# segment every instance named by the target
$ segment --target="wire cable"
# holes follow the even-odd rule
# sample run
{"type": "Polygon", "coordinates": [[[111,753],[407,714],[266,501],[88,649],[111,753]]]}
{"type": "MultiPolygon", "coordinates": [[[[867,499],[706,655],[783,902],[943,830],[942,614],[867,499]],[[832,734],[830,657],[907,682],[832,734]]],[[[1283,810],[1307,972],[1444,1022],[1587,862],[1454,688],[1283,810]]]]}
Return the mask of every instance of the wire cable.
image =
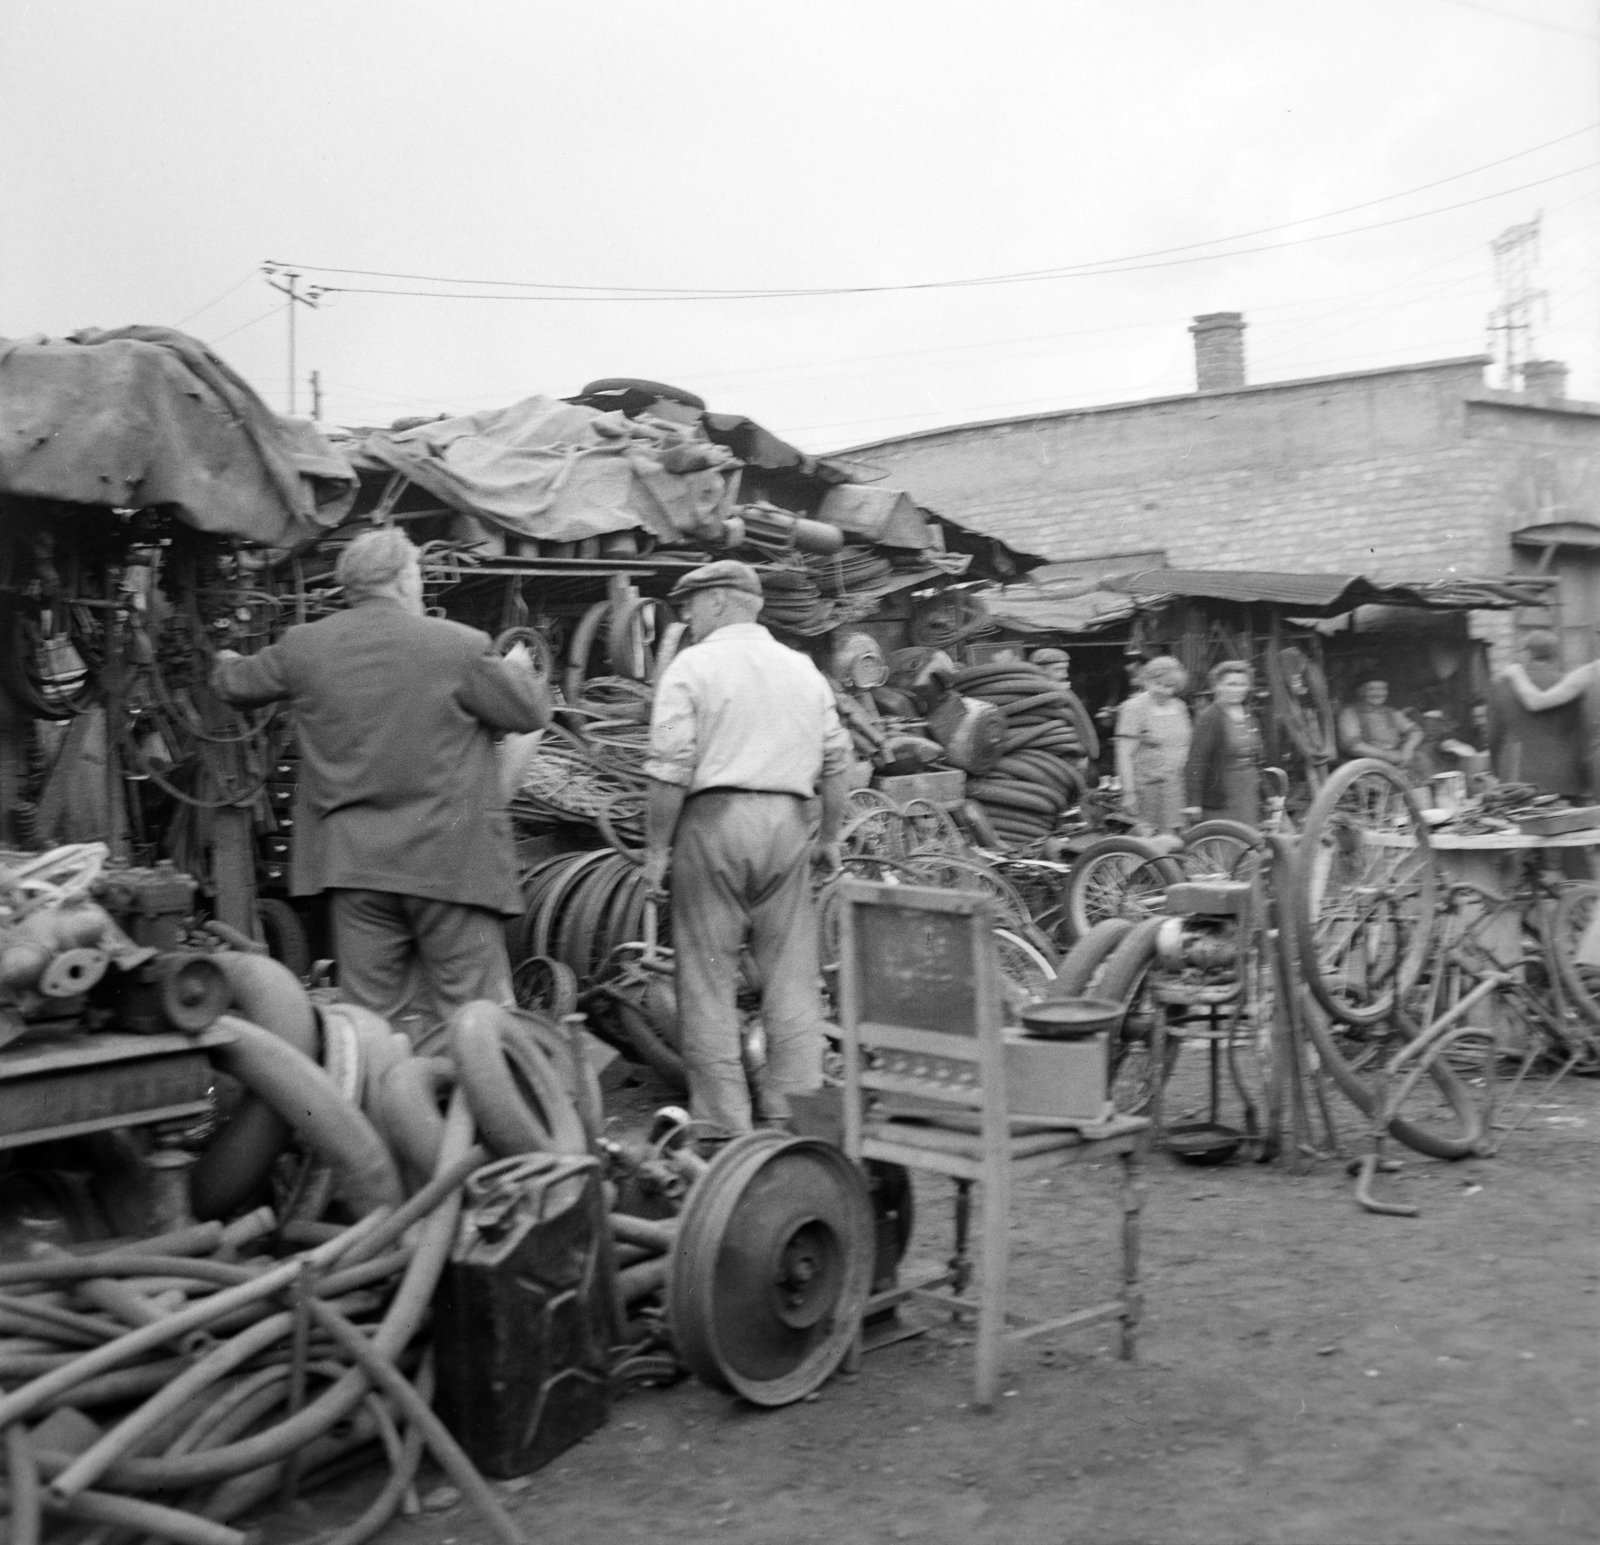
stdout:
{"type": "MultiPolygon", "coordinates": [[[[294,265],[302,270],[435,284],[456,284],[498,289],[522,289],[561,294],[475,296],[465,292],[389,290],[354,286],[324,286],[330,293],[387,294],[444,298],[662,300],[781,298],[957,288],[1031,281],[1099,271],[1137,271],[1138,267],[1171,266],[1144,261],[1281,231],[1371,207],[1450,183],[1597,130],[1600,121],[1506,157],[1417,187],[1309,217],[1199,242],[1074,265],[957,279],[883,285],[748,289],[723,289],[680,286],[604,286],[430,275],[303,264],[294,265]]],[[[1446,212],[1592,169],[1595,162],[1435,210],[1298,241],[1320,240],[1446,212]]],[[[1204,261],[1207,254],[1181,260],[1204,261]]],[[[1233,252],[1209,256],[1243,255],[1233,252]]]]}
{"type": "Polygon", "coordinates": [[[210,301],[185,316],[171,325],[173,329],[180,329],[195,318],[219,304],[257,276],[258,270],[253,269],[241,279],[210,301]]]}

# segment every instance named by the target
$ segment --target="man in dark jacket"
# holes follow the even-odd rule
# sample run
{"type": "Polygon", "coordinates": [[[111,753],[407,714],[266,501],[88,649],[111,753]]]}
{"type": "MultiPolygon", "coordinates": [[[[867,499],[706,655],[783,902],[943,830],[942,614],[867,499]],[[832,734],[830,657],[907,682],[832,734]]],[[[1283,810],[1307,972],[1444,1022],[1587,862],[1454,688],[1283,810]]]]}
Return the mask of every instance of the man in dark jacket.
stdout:
{"type": "Polygon", "coordinates": [[[360,535],[343,551],[336,572],[349,608],[313,623],[290,628],[278,642],[247,658],[222,650],[211,683],[222,698],[241,707],[288,699],[302,757],[295,803],[291,893],[300,897],[331,891],[334,943],[343,997],[391,1018],[408,1002],[420,971],[440,1018],[473,999],[511,1002],[511,981],[501,918],[522,911],[508,821],[499,788],[496,735],[545,727],[550,715],[549,691],[522,651],[498,657],[483,632],[424,615],[418,552],[401,530],[387,528],[360,535]]]}
{"type": "MultiPolygon", "coordinates": [[[[1503,781],[1529,783],[1544,792],[1572,798],[1582,797],[1585,787],[1583,706],[1576,699],[1542,711],[1533,711],[1523,705],[1510,681],[1501,677],[1492,683],[1488,697],[1488,743],[1495,775],[1503,781]]],[[[1548,630],[1530,631],[1523,640],[1526,674],[1534,689],[1549,690],[1562,680],[1558,637],[1548,630]]]]}

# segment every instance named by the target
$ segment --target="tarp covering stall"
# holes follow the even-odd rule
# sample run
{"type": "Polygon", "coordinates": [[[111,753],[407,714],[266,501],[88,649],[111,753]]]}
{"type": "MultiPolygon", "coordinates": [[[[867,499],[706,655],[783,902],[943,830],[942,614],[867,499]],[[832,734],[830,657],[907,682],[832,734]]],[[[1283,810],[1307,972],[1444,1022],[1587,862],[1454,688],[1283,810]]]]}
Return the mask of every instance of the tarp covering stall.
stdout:
{"type": "Polygon", "coordinates": [[[577,541],[642,527],[664,543],[718,533],[736,495],[738,464],[730,451],[669,422],[598,410],[536,395],[504,408],[429,422],[398,432],[368,433],[354,453],[358,466],[400,473],[459,513],[474,516],[518,537],[555,542],[577,541]]]}
{"type": "Polygon", "coordinates": [[[299,546],[339,523],[354,501],[357,483],[350,465],[309,425],[274,414],[248,384],[199,341],[169,328],[130,327],[111,331],[85,330],[65,339],[0,340],[0,494],[116,508],[168,508],[199,530],[285,548],[299,546]]]}

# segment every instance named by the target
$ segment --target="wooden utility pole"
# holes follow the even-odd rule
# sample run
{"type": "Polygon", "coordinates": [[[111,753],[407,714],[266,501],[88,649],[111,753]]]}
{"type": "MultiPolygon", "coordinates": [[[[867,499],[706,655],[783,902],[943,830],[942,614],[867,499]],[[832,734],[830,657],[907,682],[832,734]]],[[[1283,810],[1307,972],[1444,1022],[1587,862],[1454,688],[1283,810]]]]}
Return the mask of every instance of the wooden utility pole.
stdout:
{"type": "Polygon", "coordinates": [[[281,269],[274,263],[263,264],[263,271],[269,276],[267,281],[271,287],[288,296],[287,319],[288,363],[288,414],[293,415],[296,410],[296,385],[297,375],[296,342],[297,306],[302,305],[317,309],[323,288],[313,285],[303,294],[296,289],[301,276],[298,272],[281,269]],[[277,283],[271,276],[281,272],[287,284],[277,283]]]}

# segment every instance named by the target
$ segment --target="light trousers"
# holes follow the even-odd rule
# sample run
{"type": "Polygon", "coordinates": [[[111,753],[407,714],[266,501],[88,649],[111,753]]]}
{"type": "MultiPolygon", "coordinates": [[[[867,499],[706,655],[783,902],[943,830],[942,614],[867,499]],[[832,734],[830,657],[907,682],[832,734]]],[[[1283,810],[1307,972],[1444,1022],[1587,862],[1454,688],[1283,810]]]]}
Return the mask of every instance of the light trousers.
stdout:
{"type": "Polygon", "coordinates": [[[809,879],[811,844],[805,802],[796,795],[716,791],[691,796],[683,807],[674,837],[671,885],[679,1040],[688,1075],[691,1115],[720,1134],[737,1135],[752,1130],[753,1114],[779,1119],[789,1115],[788,1095],[820,1088],[823,1043],[817,932],[809,879]],[[767,1065],[756,1081],[759,1110],[755,1112],[742,1059],[736,997],[741,951],[747,938],[761,986],[767,1065]]]}

